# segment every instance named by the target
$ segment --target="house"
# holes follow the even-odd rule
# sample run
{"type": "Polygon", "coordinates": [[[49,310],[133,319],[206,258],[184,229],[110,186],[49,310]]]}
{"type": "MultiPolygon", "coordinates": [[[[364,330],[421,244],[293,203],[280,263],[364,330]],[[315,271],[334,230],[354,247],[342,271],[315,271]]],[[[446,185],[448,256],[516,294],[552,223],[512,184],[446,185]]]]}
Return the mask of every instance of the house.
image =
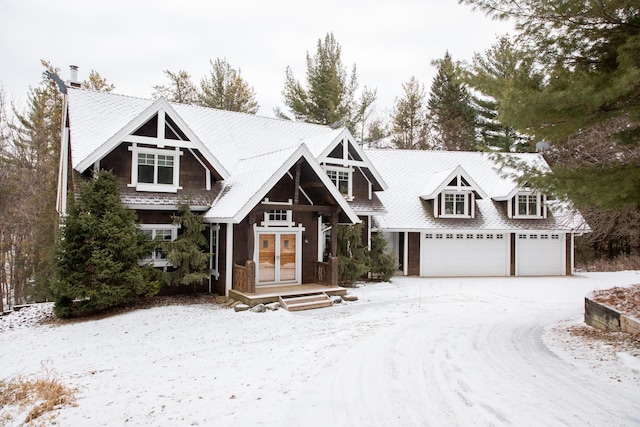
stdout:
{"type": "MultiPolygon", "coordinates": [[[[346,128],[336,128],[167,102],[164,98],[152,100],[69,87],[66,94],[58,193],[58,212],[65,214],[67,198],[79,180],[89,179],[94,170],[112,170],[121,182],[121,198],[124,205],[136,211],[144,233],[169,241],[176,239],[180,231],[170,220],[180,201],[188,201],[192,210],[201,213],[207,226],[210,278],[204,290],[242,298],[272,290],[294,293],[309,283],[337,290],[336,225],[364,223],[364,241],[369,243],[372,231],[385,234],[398,260],[401,274],[427,276],[463,276],[566,275],[573,271],[573,237],[586,230],[580,215],[501,174],[491,155],[480,153],[385,150],[363,150],[346,128]]],[[[530,166],[548,168],[540,154],[512,155],[530,166]]],[[[148,261],[158,268],[170,267],[160,251],[153,252],[148,261]]]]}
{"type": "MultiPolygon", "coordinates": [[[[347,129],[294,122],[195,106],[169,103],[166,99],[151,100],[68,87],[66,97],[58,197],[58,212],[65,214],[67,197],[78,180],[89,179],[93,171],[100,169],[112,170],[121,182],[121,198],[124,204],[137,212],[142,231],[165,240],[174,240],[180,232],[171,220],[180,201],[188,201],[192,210],[201,213],[207,226],[211,278],[208,291],[240,297],[278,285],[320,284],[337,288],[336,225],[365,223],[366,238],[370,238],[371,216],[385,213],[377,194],[387,188],[385,183],[347,129]]],[[[154,251],[149,260],[157,268],[167,268],[168,264],[161,251],[154,251]]]]}
{"type": "MultiPolygon", "coordinates": [[[[391,150],[366,150],[367,156],[387,182],[388,188],[378,195],[388,212],[373,217],[373,227],[386,236],[404,275],[437,276],[520,276],[571,275],[574,267],[574,236],[589,231],[582,216],[565,204],[548,200],[547,196],[517,182],[520,171],[501,164],[494,154],[474,152],[391,150]]],[[[540,154],[523,154],[501,154],[513,161],[544,172],[550,169],[540,154]]]]}

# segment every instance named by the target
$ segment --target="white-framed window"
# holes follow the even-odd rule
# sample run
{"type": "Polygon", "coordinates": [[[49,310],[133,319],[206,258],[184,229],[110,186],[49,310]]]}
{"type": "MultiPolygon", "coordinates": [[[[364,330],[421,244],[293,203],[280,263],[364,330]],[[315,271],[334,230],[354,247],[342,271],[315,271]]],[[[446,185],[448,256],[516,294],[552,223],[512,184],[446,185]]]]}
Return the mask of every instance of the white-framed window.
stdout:
{"type": "Polygon", "coordinates": [[[166,149],[144,148],[134,144],[130,149],[132,152],[132,181],[130,185],[140,191],[167,192],[176,192],[179,188],[179,161],[181,153],[178,149],[166,149]]]}
{"type": "Polygon", "coordinates": [[[349,200],[353,200],[352,191],[352,180],[353,172],[351,168],[331,166],[324,166],[327,175],[337,188],[343,196],[349,200]]]}
{"type": "Polygon", "coordinates": [[[442,193],[443,207],[443,212],[442,217],[450,217],[471,218],[469,200],[469,192],[457,192],[459,191],[451,192],[446,191],[442,193]]]}
{"type": "MultiPolygon", "coordinates": [[[[177,237],[178,226],[171,224],[142,224],[140,227],[140,232],[148,235],[153,240],[158,240],[161,242],[170,242],[175,240],[177,237]]],[[[171,265],[167,260],[165,255],[158,245],[149,256],[141,261],[144,263],[151,262],[156,267],[165,267],[171,265]]]]}
{"type": "Polygon", "coordinates": [[[261,225],[264,226],[281,226],[292,227],[295,225],[292,219],[292,210],[276,209],[264,212],[264,219],[261,225]]]}
{"type": "Polygon", "coordinates": [[[514,199],[515,206],[514,213],[514,218],[542,218],[544,216],[544,208],[543,204],[544,198],[541,194],[533,192],[521,192],[516,195],[514,199]]]}

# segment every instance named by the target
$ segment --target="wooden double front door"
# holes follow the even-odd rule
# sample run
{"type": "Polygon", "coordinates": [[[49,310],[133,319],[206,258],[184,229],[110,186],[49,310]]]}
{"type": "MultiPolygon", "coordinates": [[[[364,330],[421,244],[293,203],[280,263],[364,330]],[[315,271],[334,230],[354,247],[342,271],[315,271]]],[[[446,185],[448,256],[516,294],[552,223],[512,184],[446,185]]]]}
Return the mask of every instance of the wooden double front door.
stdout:
{"type": "Polygon", "coordinates": [[[257,232],[258,253],[257,272],[257,285],[265,285],[279,283],[299,283],[300,266],[299,233],[281,232],[257,232]]]}

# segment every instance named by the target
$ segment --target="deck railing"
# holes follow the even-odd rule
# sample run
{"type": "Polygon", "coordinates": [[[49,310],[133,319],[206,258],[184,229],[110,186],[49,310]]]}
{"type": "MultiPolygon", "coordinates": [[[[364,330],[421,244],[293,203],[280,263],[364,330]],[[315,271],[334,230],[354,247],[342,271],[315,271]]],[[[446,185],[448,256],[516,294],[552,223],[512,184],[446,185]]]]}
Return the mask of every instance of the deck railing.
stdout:
{"type": "Polygon", "coordinates": [[[332,257],[326,262],[316,262],[316,279],[317,283],[328,286],[338,286],[338,257],[332,257]]]}
{"type": "Polygon", "coordinates": [[[246,261],[244,266],[239,264],[234,264],[233,271],[233,288],[239,291],[244,292],[251,293],[255,293],[255,262],[251,260],[246,261]]]}

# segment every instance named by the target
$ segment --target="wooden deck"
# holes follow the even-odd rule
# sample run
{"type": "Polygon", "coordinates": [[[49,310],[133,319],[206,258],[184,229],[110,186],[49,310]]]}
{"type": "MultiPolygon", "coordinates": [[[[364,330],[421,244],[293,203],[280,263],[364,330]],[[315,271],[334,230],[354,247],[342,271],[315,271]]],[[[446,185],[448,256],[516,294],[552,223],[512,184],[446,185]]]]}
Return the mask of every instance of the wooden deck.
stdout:
{"type": "Polygon", "coordinates": [[[347,289],[339,286],[328,286],[312,283],[313,284],[291,285],[282,285],[264,286],[256,287],[256,293],[249,293],[236,290],[233,289],[229,291],[229,297],[242,302],[252,307],[258,304],[275,302],[279,301],[279,297],[285,297],[300,296],[324,293],[328,295],[338,295],[342,296],[347,293],[347,289]]]}

